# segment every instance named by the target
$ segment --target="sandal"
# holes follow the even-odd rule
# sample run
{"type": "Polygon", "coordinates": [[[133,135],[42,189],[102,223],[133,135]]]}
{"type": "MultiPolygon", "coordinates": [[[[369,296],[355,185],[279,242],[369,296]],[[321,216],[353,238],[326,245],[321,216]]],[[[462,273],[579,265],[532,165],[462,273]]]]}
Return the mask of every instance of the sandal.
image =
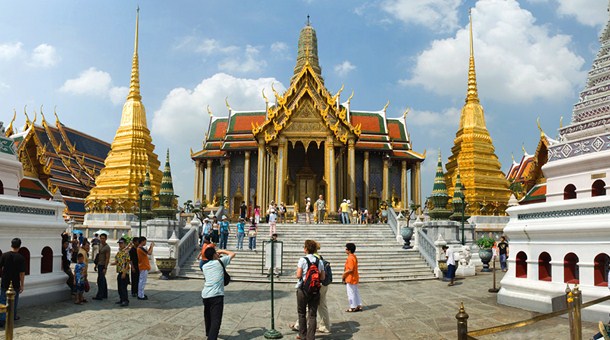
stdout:
{"type": "Polygon", "coordinates": [[[356,312],[360,311],[356,308],[350,308],[344,311],[347,312],[351,312],[349,313],[356,312]]]}
{"type": "Polygon", "coordinates": [[[362,306],[358,306],[357,308],[356,306],[356,311],[358,312],[363,311],[363,307],[362,306]]]}

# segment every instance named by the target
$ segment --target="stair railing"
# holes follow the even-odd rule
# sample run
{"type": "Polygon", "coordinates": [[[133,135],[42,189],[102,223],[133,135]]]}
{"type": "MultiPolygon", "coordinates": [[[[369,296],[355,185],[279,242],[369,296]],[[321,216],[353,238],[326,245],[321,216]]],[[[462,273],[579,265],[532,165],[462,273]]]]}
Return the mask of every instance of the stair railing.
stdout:
{"type": "Polygon", "coordinates": [[[415,235],[420,253],[427,263],[433,269],[437,267],[437,247],[434,242],[425,232],[422,228],[415,228],[415,235]]]}
{"type": "Polygon", "coordinates": [[[188,231],[180,240],[176,245],[176,249],[175,250],[177,267],[180,268],[190,256],[196,248],[198,244],[198,239],[197,228],[191,227],[188,231]]]}
{"type": "Polygon", "coordinates": [[[387,222],[390,227],[390,228],[394,233],[395,234],[397,243],[401,244],[404,242],[401,236],[400,230],[401,226],[401,224],[396,213],[392,207],[388,206],[387,209],[388,212],[387,217],[387,222]]]}

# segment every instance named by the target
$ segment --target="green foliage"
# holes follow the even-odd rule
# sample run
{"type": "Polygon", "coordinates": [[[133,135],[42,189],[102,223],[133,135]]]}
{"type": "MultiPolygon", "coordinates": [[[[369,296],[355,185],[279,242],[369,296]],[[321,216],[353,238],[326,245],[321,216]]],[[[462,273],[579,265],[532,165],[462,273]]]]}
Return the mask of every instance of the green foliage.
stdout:
{"type": "Polygon", "coordinates": [[[488,249],[492,248],[495,242],[496,241],[492,238],[487,236],[484,236],[476,240],[476,244],[482,249],[488,249]]]}

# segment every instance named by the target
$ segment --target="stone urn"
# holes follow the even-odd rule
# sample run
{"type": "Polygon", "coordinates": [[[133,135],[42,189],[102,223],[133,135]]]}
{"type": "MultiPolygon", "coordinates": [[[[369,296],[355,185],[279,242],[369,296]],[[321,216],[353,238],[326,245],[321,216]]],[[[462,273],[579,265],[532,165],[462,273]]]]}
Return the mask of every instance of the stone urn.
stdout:
{"type": "MultiPolygon", "coordinates": [[[[447,280],[446,276],[447,276],[448,267],[447,260],[445,259],[443,260],[438,260],[438,266],[439,270],[443,273],[442,278],[443,282],[447,280]]],[[[457,260],[455,264],[456,269],[456,271],[459,265],[458,261],[457,260]]]]}
{"type": "Polygon", "coordinates": [[[489,267],[489,263],[492,258],[493,254],[492,249],[490,248],[480,248],[478,252],[480,258],[482,263],[483,263],[483,267],[482,272],[491,272],[491,270],[489,267]]]}
{"type": "Polygon", "coordinates": [[[414,232],[414,228],[412,227],[402,227],[401,230],[401,235],[405,243],[404,244],[402,248],[405,249],[411,249],[410,242],[414,232]]]}
{"type": "Polygon", "coordinates": [[[160,278],[160,279],[165,280],[169,280],[171,272],[173,271],[176,265],[176,259],[174,258],[158,258],[157,257],[156,262],[157,267],[162,274],[160,278]]]}

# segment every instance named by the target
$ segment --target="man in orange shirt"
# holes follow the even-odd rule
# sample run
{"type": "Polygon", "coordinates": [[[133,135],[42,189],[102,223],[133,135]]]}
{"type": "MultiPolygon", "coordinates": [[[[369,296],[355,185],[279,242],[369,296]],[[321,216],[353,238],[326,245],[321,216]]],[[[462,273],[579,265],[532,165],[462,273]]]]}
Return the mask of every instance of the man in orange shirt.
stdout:
{"type": "Polygon", "coordinates": [[[209,235],[205,235],[203,239],[203,243],[202,248],[200,254],[198,254],[197,258],[200,262],[199,263],[199,268],[203,271],[202,267],[208,261],[205,257],[205,250],[210,247],[215,248],[215,244],[211,242],[211,236],[209,235]]]}
{"type": "Polygon", "coordinates": [[[144,293],[145,286],[146,284],[148,271],[152,268],[149,261],[148,256],[152,254],[154,246],[154,242],[151,242],[150,247],[147,249],[145,248],[147,240],[146,237],[141,237],[139,246],[137,250],[138,260],[138,267],[140,271],[138,286],[138,300],[148,300],[148,297],[144,293]]]}
{"type": "Polygon", "coordinates": [[[348,256],[345,265],[342,277],[342,281],[346,286],[348,299],[350,308],[345,311],[348,312],[357,312],[362,311],[362,303],[358,287],[359,280],[358,265],[358,260],[354,253],[355,253],[356,247],[354,243],[347,243],[345,251],[348,256]]]}

